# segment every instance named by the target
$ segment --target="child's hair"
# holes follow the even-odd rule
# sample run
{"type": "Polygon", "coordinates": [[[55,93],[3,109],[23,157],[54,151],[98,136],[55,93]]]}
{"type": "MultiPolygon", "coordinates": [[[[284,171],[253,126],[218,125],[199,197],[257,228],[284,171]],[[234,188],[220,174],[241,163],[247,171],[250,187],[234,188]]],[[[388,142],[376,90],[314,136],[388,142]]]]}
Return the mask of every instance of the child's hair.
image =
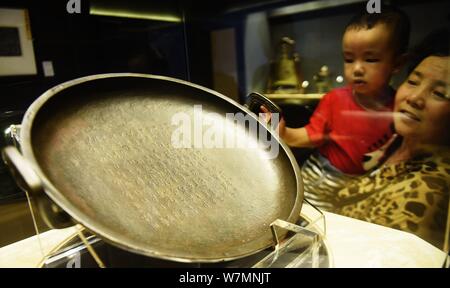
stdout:
{"type": "Polygon", "coordinates": [[[450,56],[450,43],[449,41],[450,31],[447,27],[443,27],[438,29],[434,30],[422,39],[412,50],[410,54],[410,63],[408,73],[414,70],[414,69],[421,61],[430,56],[446,57],[450,56]]]}
{"type": "Polygon", "coordinates": [[[391,6],[381,5],[381,13],[367,13],[366,8],[352,18],[345,28],[345,31],[352,29],[372,29],[376,25],[381,23],[386,25],[391,31],[391,41],[397,55],[400,55],[406,52],[408,48],[410,33],[410,20],[407,14],[397,8],[391,6]]]}

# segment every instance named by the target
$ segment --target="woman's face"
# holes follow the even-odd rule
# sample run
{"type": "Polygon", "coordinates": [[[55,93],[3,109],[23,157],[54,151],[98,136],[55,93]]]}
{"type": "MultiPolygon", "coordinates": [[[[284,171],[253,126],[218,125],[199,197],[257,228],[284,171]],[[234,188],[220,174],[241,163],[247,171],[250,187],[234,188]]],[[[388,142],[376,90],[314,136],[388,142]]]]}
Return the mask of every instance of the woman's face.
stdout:
{"type": "Polygon", "coordinates": [[[447,146],[449,137],[447,135],[449,130],[450,118],[449,76],[448,71],[450,63],[450,57],[429,56],[422,61],[407,78],[407,79],[399,88],[396,95],[394,121],[396,131],[404,137],[412,138],[422,144],[443,144],[447,146]]]}

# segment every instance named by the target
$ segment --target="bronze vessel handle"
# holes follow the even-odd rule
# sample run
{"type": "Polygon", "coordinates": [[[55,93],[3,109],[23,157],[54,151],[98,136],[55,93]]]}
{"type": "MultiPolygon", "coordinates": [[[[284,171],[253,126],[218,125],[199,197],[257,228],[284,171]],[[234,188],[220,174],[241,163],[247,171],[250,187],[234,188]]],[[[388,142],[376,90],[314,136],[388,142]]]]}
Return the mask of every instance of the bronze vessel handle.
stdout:
{"type": "Polygon", "coordinates": [[[59,229],[68,227],[74,225],[74,223],[69,215],[52,201],[44,192],[43,183],[32,167],[28,162],[21,154],[15,146],[6,146],[2,152],[2,157],[6,165],[8,166],[10,171],[18,186],[28,194],[32,198],[35,205],[40,216],[49,227],[55,229],[59,229]]]}
{"type": "Polygon", "coordinates": [[[265,107],[272,113],[279,113],[281,118],[282,111],[281,108],[265,96],[261,94],[256,92],[251,92],[247,97],[247,99],[245,105],[248,109],[254,113],[258,114],[260,111],[260,106],[264,106],[265,107]]]}
{"type": "Polygon", "coordinates": [[[3,149],[2,154],[3,159],[6,165],[9,167],[10,171],[19,187],[23,190],[30,193],[35,194],[43,192],[42,182],[38,176],[35,172],[31,167],[27,161],[20,153],[16,147],[12,146],[8,146],[3,149]]]}

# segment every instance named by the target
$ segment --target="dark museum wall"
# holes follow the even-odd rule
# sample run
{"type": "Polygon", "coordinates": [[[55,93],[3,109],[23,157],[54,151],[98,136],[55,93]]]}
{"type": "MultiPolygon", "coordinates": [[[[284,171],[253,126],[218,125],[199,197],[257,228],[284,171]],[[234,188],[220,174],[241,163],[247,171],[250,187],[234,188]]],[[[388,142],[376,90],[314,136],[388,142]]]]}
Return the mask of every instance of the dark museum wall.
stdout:
{"type": "MultiPolygon", "coordinates": [[[[157,21],[101,16],[94,17],[84,10],[79,14],[69,14],[66,10],[66,1],[42,1],[21,0],[17,1],[0,1],[0,8],[7,8],[28,9],[36,63],[37,75],[15,76],[6,76],[0,77],[0,111],[26,109],[32,101],[45,91],[55,85],[79,77],[98,73],[129,72],[159,74],[183,79],[187,78],[186,63],[185,35],[183,23],[173,23],[157,21]],[[45,77],[43,72],[42,61],[52,61],[55,75],[51,77],[45,77]]],[[[81,9],[87,9],[88,5],[84,5],[81,9]]],[[[173,9],[177,10],[176,4],[173,9]]]]}

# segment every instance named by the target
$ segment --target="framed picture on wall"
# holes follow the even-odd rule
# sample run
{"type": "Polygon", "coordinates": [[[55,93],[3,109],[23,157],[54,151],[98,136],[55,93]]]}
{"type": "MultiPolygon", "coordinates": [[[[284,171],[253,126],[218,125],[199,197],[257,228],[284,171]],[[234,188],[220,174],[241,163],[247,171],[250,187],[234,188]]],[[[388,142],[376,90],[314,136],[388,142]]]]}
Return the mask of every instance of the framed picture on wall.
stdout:
{"type": "Polygon", "coordinates": [[[27,9],[12,9],[0,8],[0,76],[27,75],[32,75],[37,74],[34,51],[33,47],[31,29],[27,9]]]}

